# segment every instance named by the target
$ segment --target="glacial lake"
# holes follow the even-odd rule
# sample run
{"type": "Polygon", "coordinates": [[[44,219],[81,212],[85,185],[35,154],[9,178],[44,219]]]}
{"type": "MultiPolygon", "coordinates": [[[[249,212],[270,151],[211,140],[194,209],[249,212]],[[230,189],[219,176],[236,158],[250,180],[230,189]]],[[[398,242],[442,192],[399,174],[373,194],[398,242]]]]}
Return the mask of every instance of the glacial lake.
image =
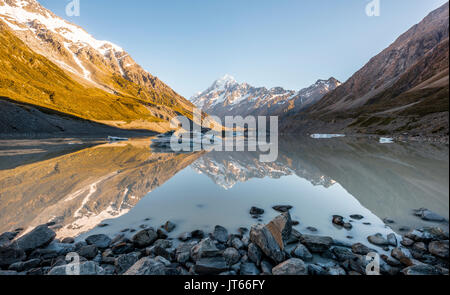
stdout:
{"type": "Polygon", "coordinates": [[[102,143],[97,141],[80,139],[59,139],[31,141],[0,141],[0,233],[22,227],[27,231],[38,225],[51,222],[58,238],[73,237],[80,239],[92,234],[103,233],[113,236],[122,231],[128,235],[145,227],[157,228],[169,220],[176,224],[176,230],[169,235],[175,239],[180,233],[197,229],[211,232],[215,225],[223,225],[233,234],[241,227],[249,228],[256,223],[267,223],[279,213],[271,208],[276,205],[290,205],[292,218],[300,223],[294,227],[302,233],[325,235],[348,244],[359,242],[367,243],[367,236],[377,233],[387,234],[393,231],[401,235],[401,227],[415,228],[420,226],[437,225],[448,229],[448,223],[433,223],[424,221],[413,215],[413,209],[425,207],[449,219],[449,159],[448,146],[424,143],[400,143],[382,144],[377,139],[361,138],[338,138],[324,139],[302,138],[280,138],[278,160],[272,163],[261,163],[257,152],[224,152],[174,153],[152,152],[149,138],[113,143],[102,143]],[[332,215],[341,215],[352,223],[353,228],[348,230],[334,226],[331,221],[332,215]],[[248,212],[253,205],[266,210],[259,220],[253,218],[248,212]],[[363,220],[351,220],[352,213],[364,216],[363,220]],[[391,218],[395,223],[386,225],[383,218],[391,218]],[[318,231],[312,232],[309,227],[313,227],[318,231]]]}

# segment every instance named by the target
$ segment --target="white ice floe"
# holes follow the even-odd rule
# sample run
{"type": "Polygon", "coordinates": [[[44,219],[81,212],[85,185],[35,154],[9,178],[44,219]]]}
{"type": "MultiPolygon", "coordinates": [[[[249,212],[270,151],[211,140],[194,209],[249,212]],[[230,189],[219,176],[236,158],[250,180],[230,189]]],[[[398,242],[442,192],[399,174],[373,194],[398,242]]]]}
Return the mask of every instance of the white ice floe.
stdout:
{"type": "Polygon", "coordinates": [[[393,138],[391,138],[381,137],[379,141],[379,143],[384,144],[389,144],[394,142],[393,138]]]}

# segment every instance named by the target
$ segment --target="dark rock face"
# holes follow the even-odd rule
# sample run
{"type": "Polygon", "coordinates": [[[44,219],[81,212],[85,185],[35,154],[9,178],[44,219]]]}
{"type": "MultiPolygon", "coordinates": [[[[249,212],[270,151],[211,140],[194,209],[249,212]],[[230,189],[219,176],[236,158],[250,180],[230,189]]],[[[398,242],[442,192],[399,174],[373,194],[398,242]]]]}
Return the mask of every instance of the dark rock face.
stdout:
{"type": "Polygon", "coordinates": [[[205,274],[219,274],[229,269],[229,267],[226,261],[223,257],[212,257],[208,258],[203,258],[197,261],[194,267],[195,272],[200,275],[205,274]]]}
{"type": "Polygon", "coordinates": [[[139,259],[139,255],[136,253],[130,253],[128,254],[123,254],[118,257],[115,261],[115,266],[118,274],[122,274],[132,267],[139,259]]]}
{"type": "Polygon", "coordinates": [[[26,258],[26,254],[23,250],[18,248],[14,245],[4,247],[0,247],[0,267],[4,268],[14,263],[19,262],[25,259],[26,258]]]}
{"type": "Polygon", "coordinates": [[[265,210],[257,207],[252,207],[250,210],[250,215],[261,215],[265,213],[265,210]]]}
{"type": "Polygon", "coordinates": [[[291,254],[293,257],[301,259],[304,261],[312,261],[313,257],[313,256],[307,248],[307,247],[300,243],[292,250],[291,254]]]}
{"type": "Polygon", "coordinates": [[[272,271],[273,275],[307,275],[308,273],[308,269],[305,263],[300,259],[294,258],[292,258],[274,267],[272,271]]]}
{"type": "Polygon", "coordinates": [[[259,266],[261,264],[262,256],[262,252],[259,247],[255,244],[254,243],[250,243],[248,246],[248,258],[257,265],[259,266]]]}
{"type": "Polygon", "coordinates": [[[53,230],[49,229],[47,225],[42,225],[37,227],[33,230],[27,234],[23,236],[17,240],[17,247],[21,249],[26,252],[29,252],[35,249],[40,248],[49,244],[54,239],[56,235],[53,230]]]}
{"type": "Polygon", "coordinates": [[[111,239],[107,236],[103,234],[98,234],[100,235],[94,235],[90,236],[85,240],[88,245],[93,245],[100,249],[105,249],[109,247],[111,243],[111,239]]]}
{"type": "Polygon", "coordinates": [[[93,259],[97,256],[98,252],[98,250],[96,246],[92,245],[88,245],[81,248],[78,252],[79,255],[89,260],[93,259]]]}
{"type": "Polygon", "coordinates": [[[226,260],[229,265],[231,265],[235,264],[240,261],[241,256],[239,253],[239,251],[232,247],[231,247],[229,248],[228,248],[224,251],[223,256],[226,260]]]}
{"type": "Polygon", "coordinates": [[[251,242],[257,245],[262,251],[266,255],[274,261],[278,263],[283,262],[285,255],[279,245],[277,241],[268,228],[263,225],[259,224],[252,227],[250,231],[250,238],[251,242]]]}
{"type": "Polygon", "coordinates": [[[148,257],[144,257],[138,261],[123,274],[126,275],[166,275],[166,267],[160,262],[155,259],[148,257]]]}
{"type": "Polygon", "coordinates": [[[202,258],[213,257],[219,256],[220,252],[218,248],[217,248],[215,244],[211,239],[207,238],[206,238],[191,248],[190,253],[191,258],[195,261],[196,261],[202,258]]]}
{"type": "Polygon", "coordinates": [[[291,235],[292,231],[292,221],[289,212],[286,212],[276,217],[270,222],[266,225],[266,227],[271,233],[277,242],[280,248],[283,249],[285,244],[289,239],[291,235]]]}
{"type": "Polygon", "coordinates": [[[334,240],[330,237],[315,236],[309,235],[302,235],[300,239],[300,242],[308,248],[311,252],[316,253],[322,253],[330,249],[331,246],[334,240]]]}

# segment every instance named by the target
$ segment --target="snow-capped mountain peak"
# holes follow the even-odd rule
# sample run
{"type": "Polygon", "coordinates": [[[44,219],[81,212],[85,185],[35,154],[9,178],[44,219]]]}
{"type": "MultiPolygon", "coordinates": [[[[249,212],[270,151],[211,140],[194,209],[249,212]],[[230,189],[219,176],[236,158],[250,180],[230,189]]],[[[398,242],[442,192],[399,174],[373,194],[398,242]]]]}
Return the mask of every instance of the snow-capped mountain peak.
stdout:
{"type": "Polygon", "coordinates": [[[273,87],[269,89],[262,87],[254,87],[246,83],[239,84],[231,75],[227,75],[215,81],[207,90],[198,93],[191,98],[191,102],[210,114],[222,117],[229,115],[280,115],[292,110],[299,110],[313,104],[322,98],[325,94],[339,86],[340,82],[334,78],[326,80],[319,80],[314,84],[299,91],[287,90],[281,87],[273,87]]]}

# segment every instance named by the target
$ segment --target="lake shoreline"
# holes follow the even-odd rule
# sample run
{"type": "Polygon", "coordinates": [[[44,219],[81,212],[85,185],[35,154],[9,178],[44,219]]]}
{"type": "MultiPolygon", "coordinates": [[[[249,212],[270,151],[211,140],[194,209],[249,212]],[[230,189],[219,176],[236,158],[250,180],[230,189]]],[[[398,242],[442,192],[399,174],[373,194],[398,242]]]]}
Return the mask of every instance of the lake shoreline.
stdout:
{"type": "MultiPolygon", "coordinates": [[[[332,237],[301,233],[294,229],[288,206],[278,206],[279,215],[266,225],[256,224],[249,229],[241,227],[237,233],[231,234],[223,226],[215,226],[214,231],[208,234],[199,229],[183,233],[176,238],[168,238],[177,225],[169,221],[157,228],[145,228],[135,232],[130,239],[125,237],[125,231],[119,232],[114,238],[102,234],[92,235],[79,242],[72,238],[66,238],[61,241],[54,240],[56,235],[51,228],[52,223],[40,226],[18,238],[21,229],[0,235],[0,275],[65,275],[70,266],[66,258],[76,256],[79,261],[78,265],[82,275],[273,275],[365,275],[378,270],[383,275],[448,275],[448,233],[438,227],[425,227],[411,230],[401,236],[392,234],[386,237],[376,233],[367,237],[370,247],[360,243],[352,244],[336,240],[332,237]],[[371,257],[379,262],[378,266],[371,267],[371,260],[366,257],[371,257]]],[[[349,219],[341,216],[331,216],[331,221],[335,226],[345,228],[350,227],[349,219]]],[[[250,213],[257,216],[264,214],[264,210],[254,207],[250,213]]],[[[364,219],[362,215],[352,215],[353,220],[364,219]]]]}

